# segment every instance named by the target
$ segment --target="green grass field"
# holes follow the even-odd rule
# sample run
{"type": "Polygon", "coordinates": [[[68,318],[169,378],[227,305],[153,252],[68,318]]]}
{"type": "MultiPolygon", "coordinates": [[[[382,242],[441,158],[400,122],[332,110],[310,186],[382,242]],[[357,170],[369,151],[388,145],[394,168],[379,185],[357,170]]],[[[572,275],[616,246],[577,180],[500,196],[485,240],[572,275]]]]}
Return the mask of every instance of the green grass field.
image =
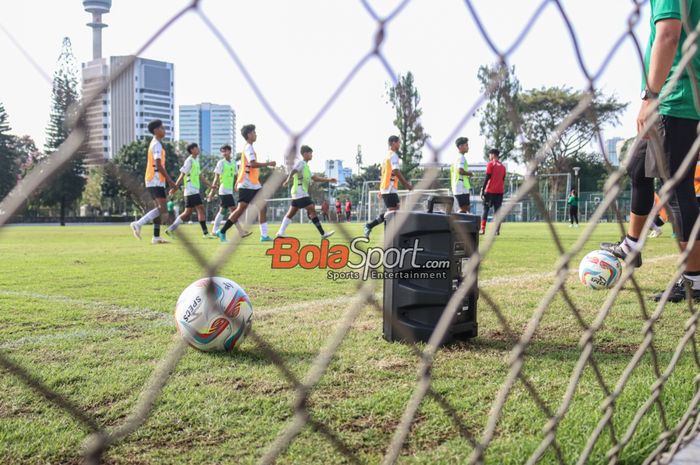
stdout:
{"type": "MultiPolygon", "coordinates": [[[[0,351],[50,387],[78,404],[104,427],[117,426],[129,415],[155,367],[177,341],[172,312],[179,293],[202,273],[181,244],[152,246],[148,240],[134,240],[127,225],[10,227],[0,230],[0,351]]],[[[105,464],[255,463],[293,417],[294,390],[251,338],[230,354],[207,354],[188,349],[159,398],[151,417],[140,429],[106,451],[105,464]]],[[[381,335],[382,316],[368,305],[354,324],[309,401],[312,417],[328,426],[365,463],[380,463],[416,383],[418,359],[408,345],[384,342],[381,335]]],[[[256,227],[220,273],[244,286],[254,303],[254,328],[280,356],[295,375],[302,380],[352,300],[357,282],[328,280],[324,270],[272,270],[256,227]]],[[[449,401],[474,437],[481,438],[493,401],[508,372],[511,343],[486,300],[479,300],[479,338],[446,347],[437,354],[433,372],[433,388],[449,401]]],[[[554,280],[552,271],[560,256],[544,224],[506,224],[481,266],[480,285],[508,317],[510,326],[520,334],[554,280]]],[[[5,371],[0,377],[0,464],[79,463],[87,430],[65,413],[36,394],[5,371]]],[[[582,330],[560,294],[547,310],[525,359],[524,371],[552,412],[558,409],[581,351],[578,345],[582,330]]],[[[491,464],[524,464],[541,441],[547,419],[521,383],[517,383],[505,405],[486,459],[491,464]]],[[[629,285],[621,293],[595,340],[595,356],[609,389],[613,389],[643,338],[644,321],[636,295],[629,285]]],[[[421,406],[398,463],[407,464],[452,464],[466,461],[472,449],[443,409],[428,397],[421,406]]],[[[588,366],[556,436],[567,463],[574,463],[603,414],[600,405],[605,396],[588,366]]],[[[646,296],[665,287],[676,268],[677,250],[668,227],[663,237],[649,240],[644,252],[645,266],[635,275],[646,296]]],[[[616,438],[622,437],[640,406],[648,399],[656,376],[647,352],[615,405],[614,427],[616,438]]],[[[667,420],[672,427],[684,413],[694,393],[693,380],[699,368],[687,347],[661,393],[667,420]]],[[[308,426],[277,461],[284,464],[350,462],[323,436],[308,426]]],[[[666,368],[691,316],[686,305],[668,304],[655,328],[654,344],[662,372],[666,368]]],[[[662,427],[658,410],[651,408],[622,454],[620,464],[640,464],[654,447],[662,427]]],[[[572,272],[566,287],[588,324],[594,320],[608,293],[585,290],[572,272]]],[[[197,224],[181,228],[209,258],[222,249],[218,241],[199,240],[197,224]]],[[[619,227],[607,224],[599,226],[585,250],[597,249],[597,242],[619,237],[619,227]]],[[[611,444],[607,429],[596,444],[590,463],[608,463],[605,455],[611,444]]],[[[314,226],[293,224],[288,232],[309,243],[319,243],[314,226]]],[[[566,247],[570,247],[584,230],[555,225],[566,247]]],[[[550,447],[540,463],[558,463],[550,447]]],[[[372,238],[378,243],[382,233],[379,227],[372,238]]],[[[652,313],[655,305],[647,300],[647,312],[652,313]]],[[[150,239],[150,226],[144,229],[144,239],[150,239]]],[[[352,225],[359,236],[362,225],[352,225]]]]}

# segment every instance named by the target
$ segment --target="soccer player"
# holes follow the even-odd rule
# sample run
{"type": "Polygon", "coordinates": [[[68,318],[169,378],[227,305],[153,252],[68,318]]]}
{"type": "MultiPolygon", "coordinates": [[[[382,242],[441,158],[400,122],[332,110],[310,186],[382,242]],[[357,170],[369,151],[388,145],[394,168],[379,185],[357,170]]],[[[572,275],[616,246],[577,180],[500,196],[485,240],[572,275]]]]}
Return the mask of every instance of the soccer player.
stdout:
{"type": "Polygon", "coordinates": [[[192,143],[186,147],[189,155],[180,169],[180,174],[175,183],[168,193],[172,196],[176,192],[180,183],[184,180],[185,209],[166,230],[166,234],[170,236],[172,232],[176,230],[182,222],[189,220],[194,208],[197,213],[198,219],[204,238],[208,239],[216,237],[209,234],[207,229],[205,213],[200,191],[201,184],[210,185],[201,173],[200,164],[198,158],[200,151],[198,144],[192,143]]]}
{"type": "MultiPolygon", "coordinates": [[[[241,156],[241,161],[240,170],[238,174],[236,185],[239,195],[238,207],[230,214],[224,226],[216,233],[222,242],[226,242],[226,232],[235,224],[262,187],[259,181],[259,169],[262,167],[276,167],[276,161],[258,163],[256,153],[253,147],[253,143],[257,140],[256,130],[254,125],[250,124],[242,127],[241,134],[246,141],[241,156]]],[[[260,241],[273,241],[268,235],[268,225],[266,221],[266,205],[263,204],[259,212],[259,225],[261,233],[260,241]]]]}
{"type": "Polygon", "coordinates": [[[340,198],[338,197],[335,202],[335,206],[337,222],[340,223],[342,219],[342,206],[340,198]]]}
{"type": "Polygon", "coordinates": [[[350,222],[351,221],[352,209],[352,204],[350,198],[351,197],[346,197],[345,206],[346,222],[350,222]]]}
{"type": "Polygon", "coordinates": [[[400,140],[398,136],[393,135],[388,138],[389,151],[383,162],[381,169],[380,194],[388,211],[381,214],[371,222],[365,224],[364,231],[364,237],[369,238],[372,228],[384,222],[385,216],[394,212],[399,208],[400,201],[397,193],[399,180],[408,190],[413,190],[413,186],[403,175],[400,170],[398,151],[400,148],[400,140]]]}
{"type": "Polygon", "coordinates": [[[461,213],[468,213],[470,206],[470,192],[471,186],[469,178],[474,174],[468,170],[468,166],[465,154],[469,151],[468,138],[464,137],[460,137],[455,141],[458,151],[451,166],[451,184],[452,192],[458,204],[461,213]]]}
{"type": "MultiPolygon", "coordinates": [[[[236,174],[236,165],[234,160],[232,160],[232,149],[230,145],[226,144],[219,148],[223,158],[218,161],[214,171],[215,175],[210,192],[208,196],[208,201],[211,201],[217,188],[220,201],[220,207],[215,217],[213,230],[213,234],[218,234],[219,226],[229,208],[235,208],[236,204],[233,193],[236,174]]],[[[241,237],[246,237],[253,233],[243,230],[237,221],[235,225],[241,237]]]]}
{"type": "Polygon", "coordinates": [[[285,237],[285,233],[287,228],[296,214],[301,209],[306,209],[309,218],[320,233],[322,240],[334,235],[334,231],[325,232],[316,213],[314,204],[309,195],[309,189],[310,181],[325,183],[325,182],[336,183],[336,178],[326,178],[315,175],[313,176],[307,163],[313,158],[313,151],[309,146],[303,145],[300,150],[302,158],[296,163],[286,179],[283,183],[284,188],[288,185],[290,180],[293,180],[291,191],[292,200],[291,205],[286,215],[283,220],[276,237],[285,237]]]}
{"type": "Polygon", "coordinates": [[[160,237],[161,214],[165,219],[167,212],[167,206],[165,189],[166,181],[170,186],[174,186],[174,182],[167,172],[165,165],[166,153],[161,142],[166,133],[162,121],[158,119],[151,121],[148,125],[148,131],[154,136],[151,141],[147,153],[147,163],[145,175],[145,185],[154,201],[155,208],[148,212],[138,220],[129,224],[135,237],[141,239],[141,227],[152,220],[154,225],[154,231],[152,240],[152,244],[163,244],[169,242],[160,237]]]}
{"type": "MultiPolygon", "coordinates": [[[[481,235],[485,234],[485,229],[490,208],[493,206],[495,215],[501,207],[504,193],[504,182],[506,174],[505,166],[499,161],[500,151],[494,148],[489,150],[489,161],[486,168],[486,175],[481,193],[481,197],[483,201],[483,212],[481,221],[480,232],[481,235]]],[[[496,231],[497,236],[500,234],[500,224],[496,231]]]]}
{"type": "Polygon", "coordinates": [[[575,227],[579,227],[578,212],[578,197],[575,189],[572,189],[570,193],[570,197],[568,198],[567,203],[569,205],[570,225],[569,227],[574,227],[574,220],[575,222],[575,227]]]}
{"type": "MultiPolygon", "coordinates": [[[[691,231],[699,215],[698,203],[694,198],[694,179],[692,165],[680,173],[681,165],[690,152],[697,133],[700,113],[695,106],[692,78],[683,77],[671,86],[668,81],[677,70],[689,75],[698,75],[700,71],[697,55],[683,64],[681,46],[689,35],[682,20],[681,3],[685,3],[688,25],[692,31],[700,21],[700,1],[682,2],[678,0],[650,0],[651,28],[645,59],[645,72],[642,79],[641,107],[637,117],[638,143],[636,152],[632,153],[628,169],[632,183],[632,197],[630,219],[626,236],[618,243],[602,243],[600,247],[625,260],[630,253],[637,252],[629,264],[637,267],[642,265],[640,237],[646,219],[653,206],[655,177],[666,179],[678,175],[681,180],[674,188],[668,205],[680,239],[680,246],[684,250],[688,247],[691,231]],[[655,127],[651,128],[661,140],[662,153],[657,154],[644,131],[648,125],[647,119],[654,114],[654,101],[660,102],[657,109],[661,117],[654,122],[655,127]]],[[[668,299],[672,302],[679,302],[687,299],[700,300],[700,245],[696,241],[690,251],[681,278],[672,288],[668,299]]],[[[664,293],[657,293],[652,299],[659,301],[664,293]]]]}

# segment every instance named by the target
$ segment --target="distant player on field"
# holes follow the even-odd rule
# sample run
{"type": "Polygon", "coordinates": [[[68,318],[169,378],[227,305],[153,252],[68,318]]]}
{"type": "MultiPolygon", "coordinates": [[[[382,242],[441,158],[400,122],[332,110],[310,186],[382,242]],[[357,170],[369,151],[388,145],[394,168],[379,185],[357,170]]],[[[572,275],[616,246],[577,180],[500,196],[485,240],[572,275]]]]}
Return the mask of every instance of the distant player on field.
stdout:
{"type": "Polygon", "coordinates": [[[469,151],[468,138],[464,137],[460,137],[455,141],[458,151],[451,165],[451,186],[453,195],[458,203],[460,212],[468,214],[470,206],[470,192],[471,186],[469,178],[472,176],[472,172],[468,171],[468,166],[465,154],[469,151]]]}
{"type": "MultiPolygon", "coordinates": [[[[390,214],[398,210],[400,201],[397,193],[399,180],[409,190],[413,190],[413,186],[403,175],[400,170],[398,151],[400,148],[400,140],[398,136],[393,135],[388,138],[389,152],[385,158],[381,167],[380,194],[387,209],[386,215],[390,214]]],[[[378,225],[384,222],[386,213],[382,213],[372,221],[366,224],[364,228],[364,236],[368,238],[373,228],[378,225]]]]}
{"type": "MultiPolygon", "coordinates": [[[[506,174],[505,166],[499,161],[500,151],[492,148],[489,152],[489,161],[486,168],[486,177],[482,188],[481,195],[483,202],[483,211],[480,229],[480,234],[485,234],[485,229],[490,208],[493,206],[495,215],[501,207],[504,193],[504,182],[506,174]]],[[[495,234],[500,234],[500,224],[495,234]]]]}
{"type": "Polygon", "coordinates": [[[305,145],[301,147],[302,160],[297,161],[287,178],[283,183],[284,188],[288,185],[290,180],[293,180],[291,191],[292,200],[291,205],[286,215],[283,220],[276,237],[285,237],[285,233],[287,228],[296,214],[301,209],[306,209],[309,218],[313,223],[321,235],[322,239],[326,239],[334,234],[334,231],[325,232],[316,213],[314,204],[309,194],[310,181],[325,183],[336,183],[336,178],[326,178],[315,175],[311,173],[308,163],[312,158],[313,152],[309,146],[305,145]]]}
{"type": "MultiPolygon", "coordinates": [[[[215,175],[210,192],[208,196],[208,201],[211,201],[217,188],[220,201],[220,207],[215,217],[213,229],[213,234],[217,234],[219,230],[219,226],[229,208],[236,208],[236,203],[234,197],[234,186],[236,175],[236,165],[234,160],[232,160],[232,149],[230,145],[226,144],[219,148],[223,158],[218,161],[214,171],[215,175]]],[[[246,237],[252,233],[248,231],[244,231],[237,221],[235,225],[241,237],[246,237]]]]}
{"type": "MultiPolygon", "coordinates": [[[[241,154],[241,163],[236,185],[239,195],[239,202],[237,208],[232,212],[221,230],[217,234],[222,242],[226,242],[226,233],[239,219],[262,187],[259,181],[259,169],[262,167],[272,167],[276,166],[276,161],[266,162],[258,162],[256,154],[252,144],[258,139],[254,125],[250,124],[242,127],[241,134],[246,141],[241,154]]],[[[266,206],[264,203],[259,210],[259,225],[261,233],[260,241],[273,241],[268,235],[268,226],[266,220],[266,206]]]]}
{"type": "Polygon", "coordinates": [[[167,172],[165,167],[166,153],[161,142],[166,133],[162,121],[158,119],[151,121],[148,125],[148,131],[154,136],[150,142],[147,154],[147,163],[145,175],[145,185],[154,201],[155,208],[148,212],[138,220],[129,224],[136,238],[141,239],[141,227],[152,220],[154,225],[154,232],[152,240],[152,244],[161,244],[169,242],[160,237],[161,214],[164,219],[167,213],[167,206],[165,189],[166,181],[170,186],[174,186],[174,182],[167,172]]]}
{"type": "Polygon", "coordinates": [[[340,198],[338,197],[335,202],[335,206],[337,222],[340,223],[342,219],[342,204],[340,198]]]}
{"type": "Polygon", "coordinates": [[[199,145],[195,143],[191,143],[186,147],[189,155],[180,169],[180,174],[169,194],[172,196],[177,190],[180,183],[184,181],[185,209],[166,230],[166,234],[170,236],[172,232],[176,230],[183,221],[189,221],[193,208],[197,213],[198,219],[204,238],[214,238],[214,236],[209,234],[207,229],[205,213],[200,190],[202,184],[209,185],[201,172],[200,165],[198,157],[200,153],[199,145]]]}

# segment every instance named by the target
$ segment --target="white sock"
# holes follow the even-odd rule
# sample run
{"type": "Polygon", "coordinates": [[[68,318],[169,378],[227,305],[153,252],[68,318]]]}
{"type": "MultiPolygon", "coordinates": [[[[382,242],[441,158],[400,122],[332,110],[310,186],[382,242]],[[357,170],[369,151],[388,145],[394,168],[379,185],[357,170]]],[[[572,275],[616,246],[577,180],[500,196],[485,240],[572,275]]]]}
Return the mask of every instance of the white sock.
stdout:
{"type": "Polygon", "coordinates": [[[172,232],[172,231],[176,230],[179,225],[183,222],[179,215],[177,216],[174,221],[173,224],[168,227],[167,230],[172,232]]]}
{"type": "Polygon", "coordinates": [[[218,212],[214,220],[213,231],[218,231],[219,229],[220,224],[224,217],[222,213],[218,212]]]}
{"type": "Polygon", "coordinates": [[[641,250],[641,246],[638,241],[631,240],[627,235],[621,245],[627,254],[633,250],[637,250],[637,251],[641,250]]]}
{"type": "Polygon", "coordinates": [[[686,279],[690,280],[692,283],[692,289],[696,290],[700,290],[700,275],[692,276],[690,276],[684,273],[683,276],[686,279]]]}
{"type": "Polygon", "coordinates": [[[282,223],[278,232],[278,234],[284,234],[287,228],[292,221],[292,220],[285,216],[283,219],[282,223]]]}
{"type": "Polygon", "coordinates": [[[265,221],[265,223],[261,223],[260,226],[261,235],[264,237],[268,236],[268,225],[265,221]]]}
{"type": "Polygon", "coordinates": [[[138,220],[137,223],[140,227],[150,222],[156,218],[160,216],[160,209],[158,208],[154,208],[138,220]]]}
{"type": "Polygon", "coordinates": [[[661,231],[661,228],[654,223],[652,223],[651,226],[653,230],[657,232],[661,231]]]}

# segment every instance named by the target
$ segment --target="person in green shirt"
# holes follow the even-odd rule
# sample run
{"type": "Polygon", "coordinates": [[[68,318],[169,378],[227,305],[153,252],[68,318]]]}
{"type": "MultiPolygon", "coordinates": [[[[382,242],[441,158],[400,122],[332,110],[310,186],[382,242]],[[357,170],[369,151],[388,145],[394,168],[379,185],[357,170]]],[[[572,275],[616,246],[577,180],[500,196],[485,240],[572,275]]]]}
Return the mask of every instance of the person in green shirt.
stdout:
{"type": "Polygon", "coordinates": [[[196,210],[203,237],[206,239],[212,239],[216,237],[208,233],[204,208],[200,190],[202,184],[209,185],[201,172],[198,158],[200,151],[198,144],[192,143],[186,147],[189,155],[180,170],[180,174],[169,192],[171,196],[176,192],[181,182],[184,182],[185,209],[165,231],[168,236],[171,236],[181,223],[189,220],[192,212],[196,210]]]}
{"type": "Polygon", "coordinates": [[[175,215],[174,212],[174,202],[171,198],[167,203],[168,220],[169,224],[172,224],[174,220],[175,215]]]}
{"type": "MultiPolygon", "coordinates": [[[[672,190],[669,204],[682,251],[687,248],[692,228],[699,216],[693,181],[693,171],[698,150],[693,148],[700,119],[700,109],[695,107],[693,82],[700,74],[700,53],[695,52],[685,64],[683,46],[689,32],[700,24],[700,0],[650,0],[650,34],[645,56],[642,84],[641,107],[636,121],[638,134],[628,167],[632,187],[631,214],[626,236],[618,243],[602,243],[601,247],[635,267],[642,266],[640,235],[654,202],[654,178],[659,177],[666,181],[677,175],[679,181],[672,190]],[[692,161],[683,172],[678,172],[684,160],[690,157],[692,161]],[[660,141],[660,145],[648,143],[651,138],[660,141]],[[673,74],[679,74],[679,79],[671,82],[673,74]],[[660,147],[663,153],[656,153],[655,147],[660,147]]],[[[671,289],[667,299],[672,302],[680,302],[689,298],[700,301],[700,245],[696,241],[687,258],[685,269],[680,279],[671,289]]],[[[665,293],[653,295],[654,301],[659,301],[665,293]]]]}
{"type": "Polygon", "coordinates": [[[316,213],[315,206],[309,194],[310,181],[325,183],[336,183],[336,178],[326,178],[311,174],[308,162],[312,159],[313,153],[312,149],[305,144],[301,148],[302,159],[298,160],[282,185],[285,187],[292,181],[291,193],[292,199],[291,205],[281,225],[276,237],[281,238],[286,237],[285,234],[287,228],[296,214],[301,209],[306,209],[309,218],[315,226],[324,240],[334,234],[334,231],[325,232],[316,213]]]}
{"type": "Polygon", "coordinates": [[[472,172],[468,171],[468,166],[466,158],[466,154],[469,149],[468,138],[464,137],[458,137],[455,142],[458,151],[450,167],[451,187],[452,193],[459,206],[460,213],[468,213],[470,206],[470,191],[471,187],[470,180],[472,176],[472,172]]]}
{"type": "Polygon", "coordinates": [[[567,205],[569,206],[570,224],[569,228],[570,227],[574,227],[574,221],[575,223],[575,227],[579,227],[578,212],[578,197],[575,189],[571,189],[570,196],[567,201],[567,205]]]}

